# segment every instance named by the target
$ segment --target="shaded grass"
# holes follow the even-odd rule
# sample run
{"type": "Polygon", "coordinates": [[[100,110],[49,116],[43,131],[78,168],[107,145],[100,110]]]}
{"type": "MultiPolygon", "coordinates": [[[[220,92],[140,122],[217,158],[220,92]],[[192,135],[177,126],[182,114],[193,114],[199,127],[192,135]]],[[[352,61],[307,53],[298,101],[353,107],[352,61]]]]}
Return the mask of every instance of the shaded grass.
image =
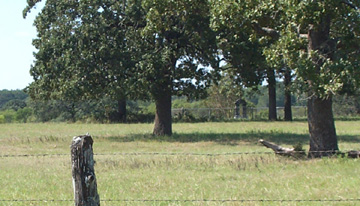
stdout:
{"type": "MultiPolygon", "coordinates": [[[[164,152],[175,152],[179,151],[190,152],[234,152],[269,151],[258,144],[258,139],[264,139],[281,145],[290,147],[299,143],[304,145],[307,150],[309,140],[306,122],[233,122],[229,123],[198,123],[194,124],[186,123],[173,124],[174,135],[170,137],[166,136],[160,137],[155,137],[151,134],[152,124],[63,124],[0,124],[0,155],[7,154],[69,153],[69,146],[73,136],[84,134],[88,132],[92,135],[96,143],[95,152],[147,152],[151,151],[164,152]]],[[[358,143],[360,140],[360,131],[359,122],[354,121],[348,122],[336,122],[340,150],[360,149],[358,143]]]]}
{"type": "MultiPolygon", "coordinates": [[[[231,142],[237,141],[246,142],[255,142],[262,138],[282,144],[292,144],[300,142],[300,143],[304,143],[308,142],[308,135],[302,134],[285,133],[280,131],[271,131],[267,132],[257,131],[252,131],[245,133],[220,133],[216,134],[212,133],[192,133],[182,134],[176,133],[171,136],[156,137],[150,134],[133,134],[126,136],[111,136],[107,138],[109,141],[122,142],[148,141],[171,142],[191,143],[198,142],[205,142],[207,141],[216,142],[220,144],[226,144],[231,145],[231,142]]],[[[345,136],[347,137],[342,139],[350,141],[356,141],[358,136],[345,136]]]]}

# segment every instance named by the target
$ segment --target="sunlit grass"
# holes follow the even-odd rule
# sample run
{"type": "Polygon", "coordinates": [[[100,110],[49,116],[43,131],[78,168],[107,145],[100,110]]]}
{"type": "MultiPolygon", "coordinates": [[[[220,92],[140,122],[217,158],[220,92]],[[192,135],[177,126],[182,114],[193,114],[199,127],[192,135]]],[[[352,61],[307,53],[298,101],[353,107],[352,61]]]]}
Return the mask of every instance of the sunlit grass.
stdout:
{"type": "MultiPolygon", "coordinates": [[[[11,154],[65,154],[61,156],[29,157],[0,157],[0,199],[25,199],[70,200],[74,197],[71,180],[70,145],[73,136],[89,133],[94,137],[94,152],[96,161],[95,170],[98,182],[98,189],[101,200],[199,200],[203,199],[216,200],[306,200],[349,199],[358,198],[360,181],[357,177],[360,171],[359,160],[355,159],[338,158],[310,160],[298,160],[267,154],[248,155],[244,154],[210,156],[202,155],[180,155],[185,153],[198,154],[215,154],[245,152],[268,152],[270,151],[257,143],[260,138],[284,145],[290,146],[299,142],[308,147],[307,122],[233,122],[223,123],[173,124],[174,136],[156,138],[151,135],[152,124],[114,124],[110,125],[94,124],[0,124],[0,155],[11,154]],[[140,153],[140,155],[111,155],[114,153],[140,153]],[[141,153],[166,153],[166,155],[150,155],[141,153]]],[[[101,205],[280,205],[355,205],[359,202],[165,202],[105,202],[101,205]]],[[[359,149],[360,131],[359,122],[348,121],[346,122],[336,122],[339,143],[341,150],[359,149]]],[[[72,202],[0,202],[0,205],[72,205],[72,202]]]]}

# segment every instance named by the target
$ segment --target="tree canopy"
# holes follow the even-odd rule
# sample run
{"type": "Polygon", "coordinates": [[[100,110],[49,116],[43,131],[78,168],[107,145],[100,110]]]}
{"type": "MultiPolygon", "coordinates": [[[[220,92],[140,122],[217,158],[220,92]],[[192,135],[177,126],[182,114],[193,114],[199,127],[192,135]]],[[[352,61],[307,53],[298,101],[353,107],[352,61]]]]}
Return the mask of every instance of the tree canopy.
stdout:
{"type": "MultiPolygon", "coordinates": [[[[130,94],[137,86],[137,82],[134,78],[130,78],[134,73],[133,67],[134,63],[130,55],[131,50],[126,39],[126,34],[132,31],[126,30],[122,25],[128,20],[118,16],[124,10],[123,5],[116,1],[47,1],[41,13],[37,17],[34,23],[37,29],[38,34],[38,38],[33,41],[34,46],[38,50],[35,54],[36,60],[30,71],[35,81],[30,85],[29,90],[32,97],[69,99],[70,100],[86,98],[92,98],[107,95],[117,98],[122,98],[130,94]]],[[[24,15],[33,6],[35,2],[29,1],[29,7],[26,8],[24,15]]]]}
{"type": "Polygon", "coordinates": [[[359,85],[359,59],[360,31],[357,25],[360,21],[358,6],[359,2],[330,0],[314,1],[278,1],[282,4],[274,9],[281,13],[283,23],[277,32],[281,35],[276,43],[266,50],[265,54],[269,63],[274,65],[283,64],[290,66],[296,74],[296,85],[302,92],[307,91],[314,95],[325,98],[338,93],[353,93],[359,85]]]}
{"type": "MultiPolygon", "coordinates": [[[[299,91],[308,94],[308,116],[310,139],[310,151],[315,151],[311,155],[318,156],[327,155],[338,149],[337,140],[332,110],[332,95],[339,93],[353,93],[359,86],[360,75],[359,60],[360,31],[358,26],[360,18],[359,11],[360,1],[318,0],[309,1],[293,0],[239,1],[231,0],[221,1],[213,0],[215,10],[213,18],[219,31],[229,28],[231,30],[224,33],[230,36],[224,35],[222,41],[228,46],[223,49],[231,57],[246,51],[246,42],[253,42],[260,46],[260,56],[256,59],[260,60],[262,56],[266,59],[265,65],[274,68],[287,68],[292,70],[295,80],[292,86],[299,91]],[[239,37],[241,40],[236,43],[239,37]],[[241,49],[238,52],[235,48],[241,49]]],[[[256,67],[251,66],[253,74],[256,67]]],[[[245,68],[246,64],[239,64],[245,68]]],[[[248,59],[244,58],[243,63],[248,59]]],[[[247,77],[249,75],[243,71],[247,77]]]]}
{"type": "MultiPolygon", "coordinates": [[[[210,65],[216,69],[216,54],[215,33],[209,28],[210,18],[210,6],[207,0],[193,1],[189,0],[145,1],[133,0],[123,1],[109,0],[99,1],[95,0],[83,1],[55,1],[47,0],[43,9],[34,22],[38,32],[38,38],[32,42],[38,51],[35,55],[36,60],[30,71],[35,81],[30,85],[28,90],[32,97],[70,99],[92,98],[107,95],[116,98],[151,98],[155,100],[159,112],[156,116],[154,134],[162,135],[171,133],[171,95],[185,95],[198,96],[196,91],[204,90],[211,81],[210,71],[206,67],[210,65]]],[[[24,11],[24,17],[39,0],[29,1],[24,11]]]]}
{"type": "MultiPolygon", "coordinates": [[[[293,0],[240,1],[232,0],[127,0],[121,1],[111,0],[61,1],[47,0],[44,8],[35,21],[39,37],[32,42],[38,50],[35,54],[36,60],[31,69],[31,73],[35,80],[28,89],[32,97],[70,99],[90,98],[108,96],[118,99],[135,98],[151,99],[155,101],[156,109],[154,135],[171,135],[171,95],[180,95],[199,97],[213,80],[226,73],[241,86],[246,87],[260,84],[265,76],[274,82],[274,68],[280,72],[286,71],[294,77],[293,88],[308,95],[308,115],[311,151],[334,151],[338,150],[336,134],[332,110],[332,95],[339,93],[353,93],[359,87],[360,79],[359,61],[360,49],[360,17],[359,12],[360,2],[347,0],[313,0],[309,1],[293,0]],[[220,59],[225,60],[228,64],[223,74],[218,66],[220,59]]],[[[23,12],[25,16],[40,0],[28,0],[28,5],[23,12]]]]}

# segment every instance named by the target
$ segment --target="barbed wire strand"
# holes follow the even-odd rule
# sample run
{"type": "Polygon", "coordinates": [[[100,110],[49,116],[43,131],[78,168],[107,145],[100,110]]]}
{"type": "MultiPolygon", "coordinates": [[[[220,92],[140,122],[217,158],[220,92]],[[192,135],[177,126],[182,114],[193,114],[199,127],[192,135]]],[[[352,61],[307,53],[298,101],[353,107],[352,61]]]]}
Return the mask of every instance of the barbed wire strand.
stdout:
{"type": "MultiPolygon", "coordinates": [[[[274,154],[288,154],[288,152],[285,152],[280,151],[276,152],[239,152],[217,153],[172,153],[163,152],[165,153],[159,152],[143,152],[121,153],[95,153],[94,156],[221,156],[242,155],[260,155],[267,154],[265,155],[274,154]]],[[[15,157],[38,157],[59,156],[70,156],[70,154],[67,154],[62,153],[58,154],[8,154],[0,155],[0,158],[15,157]]],[[[325,153],[342,154],[350,152],[351,151],[335,151],[332,150],[328,151],[310,151],[306,153],[312,154],[321,153],[325,153]]],[[[307,152],[303,151],[291,151],[292,154],[300,153],[303,154],[307,152]]]]}
{"type": "Polygon", "coordinates": [[[138,153],[134,152],[136,153],[98,153],[93,155],[98,156],[143,156],[141,155],[146,156],[221,156],[240,155],[248,155],[253,154],[251,155],[260,154],[273,154],[273,152],[242,152],[222,153],[171,153],[151,152],[142,152],[138,153]]]}
{"type": "Polygon", "coordinates": [[[283,199],[285,200],[279,199],[194,199],[174,200],[166,199],[162,200],[156,199],[158,200],[153,200],[149,199],[145,200],[133,200],[129,199],[117,200],[113,200],[109,199],[109,200],[104,199],[99,201],[110,202],[349,202],[360,201],[360,199],[330,199],[326,200],[316,199],[313,200],[309,199],[293,199],[295,200],[289,199],[283,199]]]}
{"type": "Polygon", "coordinates": [[[27,199],[29,200],[25,199],[0,199],[0,202],[64,202],[75,201],[73,200],[67,200],[63,199],[65,200],[48,199],[27,199]]]}
{"type": "Polygon", "coordinates": [[[0,155],[1,158],[14,157],[41,157],[56,156],[70,156],[70,154],[7,154],[3,155],[0,155]]]}
{"type": "MultiPolygon", "coordinates": [[[[101,202],[355,202],[360,201],[360,199],[354,199],[356,198],[352,199],[185,199],[181,200],[163,199],[100,199],[101,202]]],[[[66,199],[62,200],[58,199],[27,199],[29,200],[23,199],[0,199],[0,202],[71,202],[75,200],[70,199],[66,199]]]]}

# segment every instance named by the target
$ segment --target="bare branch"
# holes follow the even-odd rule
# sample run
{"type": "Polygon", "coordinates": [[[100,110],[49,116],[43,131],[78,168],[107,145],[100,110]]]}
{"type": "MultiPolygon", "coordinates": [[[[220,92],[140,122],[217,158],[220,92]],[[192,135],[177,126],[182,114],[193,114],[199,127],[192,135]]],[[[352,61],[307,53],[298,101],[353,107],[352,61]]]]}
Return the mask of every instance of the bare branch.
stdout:
{"type": "Polygon", "coordinates": [[[307,39],[308,38],[308,34],[299,34],[299,37],[302,38],[306,38],[307,39]]]}
{"type": "Polygon", "coordinates": [[[291,156],[297,158],[299,158],[305,156],[305,152],[302,149],[297,151],[295,148],[285,148],[270,142],[266,141],[262,139],[261,139],[258,141],[266,147],[272,149],[275,153],[276,154],[287,156],[291,156]]]}
{"type": "Polygon", "coordinates": [[[262,27],[257,23],[253,22],[252,25],[253,29],[259,34],[267,36],[269,36],[274,39],[275,39],[275,40],[280,38],[280,34],[279,31],[276,30],[271,28],[266,27],[262,27]]]}

